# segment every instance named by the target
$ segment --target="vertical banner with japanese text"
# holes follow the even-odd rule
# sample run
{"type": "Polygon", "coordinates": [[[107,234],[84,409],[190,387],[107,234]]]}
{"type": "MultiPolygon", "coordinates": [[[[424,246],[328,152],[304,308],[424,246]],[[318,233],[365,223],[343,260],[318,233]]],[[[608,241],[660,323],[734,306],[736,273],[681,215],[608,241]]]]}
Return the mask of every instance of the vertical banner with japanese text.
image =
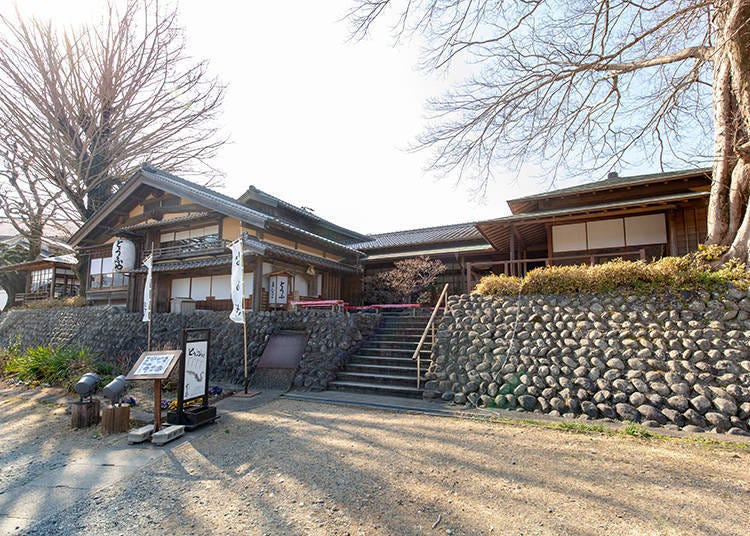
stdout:
{"type": "Polygon", "coordinates": [[[245,320],[245,315],[243,299],[244,295],[244,272],[243,249],[243,241],[241,237],[230,244],[230,247],[232,252],[231,283],[230,293],[233,307],[229,318],[234,322],[244,324],[245,320]]]}
{"type": "Polygon", "coordinates": [[[153,257],[154,256],[150,255],[143,261],[143,266],[147,267],[147,273],[144,290],[143,309],[144,313],[142,321],[148,323],[151,319],[151,301],[153,257]]]}

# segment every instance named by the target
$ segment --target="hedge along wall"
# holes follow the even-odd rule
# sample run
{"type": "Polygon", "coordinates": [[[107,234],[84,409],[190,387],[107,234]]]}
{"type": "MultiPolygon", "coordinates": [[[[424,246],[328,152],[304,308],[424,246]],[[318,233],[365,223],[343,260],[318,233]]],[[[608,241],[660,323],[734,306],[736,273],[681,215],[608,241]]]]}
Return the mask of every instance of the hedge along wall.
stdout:
{"type": "Polygon", "coordinates": [[[621,293],[569,296],[529,296],[498,298],[465,295],[449,298],[447,312],[439,324],[426,395],[465,404],[523,410],[570,417],[618,419],[692,430],[709,430],[746,434],[750,415],[750,298],[746,292],[732,287],[725,292],[688,292],[643,296],[621,293]]]}
{"type": "MultiPolygon", "coordinates": [[[[142,313],[126,313],[121,307],[95,307],[13,310],[0,314],[0,347],[5,348],[16,344],[22,349],[42,345],[85,347],[123,368],[128,368],[147,347],[147,323],[142,322],[142,313]]],[[[353,352],[381,320],[379,315],[367,313],[352,314],[321,311],[302,310],[297,312],[264,312],[247,314],[249,367],[253,368],[259,359],[271,334],[282,329],[304,330],[308,335],[308,341],[294,382],[296,386],[314,389],[324,389],[349,354],[353,352]]],[[[151,339],[153,348],[180,348],[183,328],[211,328],[210,349],[210,381],[227,381],[241,385],[244,377],[243,332],[241,325],[230,321],[226,312],[205,312],[182,314],[161,313],[153,315],[151,339]]]]}

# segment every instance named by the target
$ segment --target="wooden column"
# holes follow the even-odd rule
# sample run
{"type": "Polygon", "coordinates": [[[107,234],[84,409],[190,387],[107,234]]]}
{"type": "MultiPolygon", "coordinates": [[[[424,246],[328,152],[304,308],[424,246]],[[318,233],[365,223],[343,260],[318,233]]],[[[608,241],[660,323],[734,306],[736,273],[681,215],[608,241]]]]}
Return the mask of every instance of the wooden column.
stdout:
{"type": "Polygon", "coordinates": [[[509,253],[510,267],[509,265],[510,271],[510,276],[516,275],[516,266],[514,262],[515,258],[515,230],[513,224],[510,224],[510,234],[509,253]]]}
{"type": "Polygon", "coordinates": [[[252,308],[253,312],[260,312],[262,305],[262,292],[263,270],[263,258],[259,255],[255,255],[255,266],[253,280],[253,293],[252,308]]]}
{"type": "Polygon", "coordinates": [[[667,221],[668,245],[669,255],[675,257],[680,255],[678,247],[677,224],[676,211],[670,210],[667,214],[667,221]]]}

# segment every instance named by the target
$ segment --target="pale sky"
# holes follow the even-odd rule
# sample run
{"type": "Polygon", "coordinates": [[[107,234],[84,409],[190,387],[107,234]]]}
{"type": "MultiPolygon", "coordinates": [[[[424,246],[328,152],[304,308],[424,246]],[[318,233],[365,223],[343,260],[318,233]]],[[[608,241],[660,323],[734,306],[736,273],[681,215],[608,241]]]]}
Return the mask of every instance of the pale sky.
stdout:
{"type": "MultiPolygon", "coordinates": [[[[211,72],[228,86],[223,114],[224,130],[232,141],[213,164],[226,173],[224,193],[237,197],[251,184],[290,203],[313,208],[319,216],[363,233],[387,232],[493,218],[509,214],[505,200],[545,190],[549,185],[524,173],[514,182],[515,173],[499,170],[483,204],[471,198],[471,184],[455,185],[455,178],[440,179],[424,169],[430,158],[429,152],[410,153],[405,150],[422,130],[425,123],[424,101],[448,88],[450,80],[416,71],[417,53],[416,45],[393,47],[387,27],[365,42],[347,43],[349,27],[342,19],[352,0],[260,2],[181,0],[179,21],[186,31],[189,49],[196,58],[209,60],[211,72]]],[[[21,10],[65,24],[78,22],[87,13],[96,13],[101,2],[93,0],[23,0],[21,10]]],[[[4,14],[12,11],[13,0],[0,0],[4,14]]],[[[463,73],[453,72],[450,77],[458,81],[463,73]]]]}

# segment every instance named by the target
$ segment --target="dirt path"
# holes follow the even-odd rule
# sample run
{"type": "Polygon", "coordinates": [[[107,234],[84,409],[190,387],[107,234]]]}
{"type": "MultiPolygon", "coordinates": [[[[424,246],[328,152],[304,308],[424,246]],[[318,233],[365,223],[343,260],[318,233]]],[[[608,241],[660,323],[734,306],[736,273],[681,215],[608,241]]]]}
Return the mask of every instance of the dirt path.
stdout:
{"type": "MultiPolygon", "coordinates": [[[[176,447],[130,479],[99,492],[33,528],[32,534],[375,534],[683,534],[744,535],[749,532],[750,478],[750,450],[739,447],[726,448],[679,440],[646,440],[623,436],[579,434],[531,426],[370,410],[281,399],[248,412],[226,413],[213,428],[176,447]]],[[[3,432],[2,452],[17,442],[14,452],[25,452],[28,472],[37,462],[34,454],[3,432]]],[[[41,406],[24,417],[29,426],[41,431],[39,414],[55,410],[41,406]]],[[[54,448],[73,448],[72,444],[54,444],[54,448]]],[[[83,433],[72,441],[90,441],[83,433]]],[[[8,404],[0,405],[0,415],[8,411],[8,404]]]]}

